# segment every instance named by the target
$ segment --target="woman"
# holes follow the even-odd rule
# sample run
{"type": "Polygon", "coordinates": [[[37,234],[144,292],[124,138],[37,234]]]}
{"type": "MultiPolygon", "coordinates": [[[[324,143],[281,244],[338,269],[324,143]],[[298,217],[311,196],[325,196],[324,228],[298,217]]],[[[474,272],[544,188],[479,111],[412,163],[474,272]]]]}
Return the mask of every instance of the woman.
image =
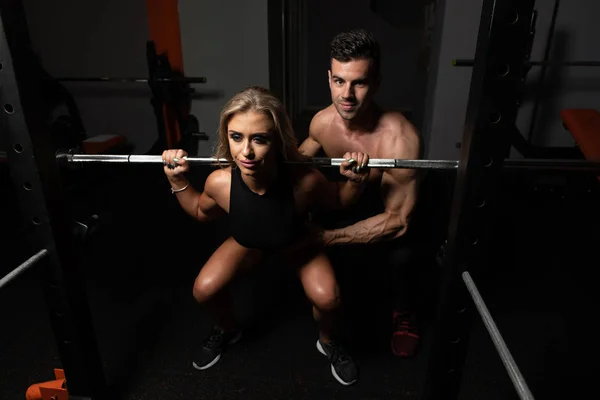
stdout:
{"type": "Polygon", "coordinates": [[[304,159],[297,149],[297,142],[282,103],[268,91],[259,87],[251,87],[234,96],[225,106],[220,115],[219,140],[215,157],[227,159],[232,166],[223,166],[210,174],[201,193],[192,188],[184,175],[189,169],[184,150],[167,150],[162,155],[165,173],[181,206],[188,214],[204,222],[229,213],[232,236],[224,241],[204,265],[194,283],[193,293],[196,300],[205,305],[216,321],[212,334],[203,344],[202,350],[192,365],[197,369],[206,369],[217,363],[225,347],[241,338],[241,331],[234,320],[229,293],[223,289],[234,277],[238,270],[256,265],[265,254],[284,253],[295,263],[305,292],[313,305],[313,314],[319,325],[320,336],[317,342],[317,349],[331,360],[333,374],[340,383],[347,385],[356,382],[357,368],[342,347],[332,340],[335,314],[340,304],[339,291],[332,267],[328,259],[318,246],[310,245],[318,242],[311,230],[306,228],[306,217],[309,211],[321,207],[337,208],[349,206],[357,199],[364,187],[369,173],[367,168],[368,156],[361,153],[346,153],[340,171],[349,180],[339,185],[329,181],[316,169],[301,165],[291,166],[285,161],[299,161],[304,159]]]}

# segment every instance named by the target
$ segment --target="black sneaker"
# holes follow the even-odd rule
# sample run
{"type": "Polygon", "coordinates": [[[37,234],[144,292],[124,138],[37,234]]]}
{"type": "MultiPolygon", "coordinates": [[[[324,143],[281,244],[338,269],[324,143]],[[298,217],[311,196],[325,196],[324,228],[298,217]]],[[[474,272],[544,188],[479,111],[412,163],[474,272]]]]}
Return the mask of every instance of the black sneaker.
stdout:
{"type": "Polygon", "coordinates": [[[214,326],[210,336],[203,343],[200,353],[196,359],[192,364],[195,369],[204,370],[214,366],[220,359],[222,354],[227,346],[233,344],[241,339],[242,334],[242,330],[236,330],[229,332],[224,332],[220,327],[214,326]]]}
{"type": "Polygon", "coordinates": [[[346,386],[356,383],[358,379],[358,369],[356,364],[354,361],[341,345],[331,341],[327,344],[323,343],[320,339],[316,342],[316,346],[319,352],[327,356],[331,364],[331,370],[333,375],[337,381],[346,386]]]}

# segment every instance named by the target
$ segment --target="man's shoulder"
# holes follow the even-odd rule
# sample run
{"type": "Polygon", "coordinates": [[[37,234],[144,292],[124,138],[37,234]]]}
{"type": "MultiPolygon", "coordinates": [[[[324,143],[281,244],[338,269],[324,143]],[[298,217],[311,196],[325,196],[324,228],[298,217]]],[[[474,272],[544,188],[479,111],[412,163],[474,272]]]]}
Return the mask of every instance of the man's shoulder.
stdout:
{"type": "Polygon", "coordinates": [[[409,136],[414,136],[418,135],[417,131],[415,127],[410,121],[401,111],[391,110],[382,112],[381,121],[385,127],[392,131],[396,134],[405,134],[409,136]]]}
{"type": "Polygon", "coordinates": [[[313,117],[310,124],[310,136],[321,133],[324,129],[330,125],[335,115],[335,108],[331,105],[317,112],[313,117]]]}
{"type": "Polygon", "coordinates": [[[333,118],[335,112],[336,112],[335,108],[332,103],[330,105],[320,110],[314,115],[312,120],[315,121],[321,121],[333,118]]]}
{"type": "Polygon", "coordinates": [[[398,111],[386,111],[382,113],[381,124],[383,126],[386,133],[386,149],[393,152],[397,152],[401,149],[402,153],[406,155],[410,155],[411,158],[418,158],[421,146],[421,138],[416,128],[408,119],[404,114],[398,111]]]}

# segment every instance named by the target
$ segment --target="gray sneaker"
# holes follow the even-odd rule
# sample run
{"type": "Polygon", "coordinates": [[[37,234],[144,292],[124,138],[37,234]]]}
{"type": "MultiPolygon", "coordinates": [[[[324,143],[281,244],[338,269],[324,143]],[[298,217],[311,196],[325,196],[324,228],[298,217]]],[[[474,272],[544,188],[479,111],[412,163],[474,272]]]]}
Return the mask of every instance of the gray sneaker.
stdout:
{"type": "Polygon", "coordinates": [[[204,370],[213,366],[221,359],[221,354],[225,351],[226,347],[235,343],[241,339],[242,335],[242,330],[235,330],[230,332],[226,332],[216,325],[210,335],[204,342],[198,355],[192,364],[195,369],[204,370]]]}
{"type": "Polygon", "coordinates": [[[342,346],[332,340],[327,344],[323,343],[320,339],[316,342],[316,346],[319,352],[328,357],[331,367],[331,371],[336,380],[343,385],[348,386],[354,384],[358,381],[358,368],[356,363],[342,346]]]}

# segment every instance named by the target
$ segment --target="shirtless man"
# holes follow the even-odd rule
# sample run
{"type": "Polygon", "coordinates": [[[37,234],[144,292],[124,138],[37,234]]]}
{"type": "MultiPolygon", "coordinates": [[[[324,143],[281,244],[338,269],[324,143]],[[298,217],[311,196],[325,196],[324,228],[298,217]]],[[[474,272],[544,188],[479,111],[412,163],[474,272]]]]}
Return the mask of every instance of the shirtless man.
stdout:
{"type": "MultiPolygon", "coordinates": [[[[380,66],[379,45],[372,35],[363,29],[337,34],[331,42],[331,65],[328,73],[332,104],[315,115],[310,125],[308,138],[301,144],[300,151],[305,155],[313,157],[323,152],[327,157],[340,158],[347,150],[368,153],[371,158],[418,159],[421,153],[420,138],[415,128],[400,112],[384,111],[372,99],[380,83],[380,66]]],[[[419,336],[406,280],[414,267],[407,265],[407,251],[412,247],[407,239],[412,216],[417,200],[419,177],[416,170],[406,169],[372,169],[369,178],[370,190],[366,189],[361,198],[360,204],[350,213],[331,217],[331,213],[319,221],[325,228],[322,235],[324,245],[333,248],[344,245],[342,254],[352,254],[348,249],[358,247],[358,256],[353,254],[351,259],[344,259],[344,269],[348,262],[356,264],[355,270],[369,264],[369,273],[386,271],[378,268],[373,270],[375,265],[390,268],[392,289],[392,334],[391,345],[393,353],[401,357],[411,357],[417,353],[419,336]],[[370,245],[366,249],[360,245],[370,245]]]]}

